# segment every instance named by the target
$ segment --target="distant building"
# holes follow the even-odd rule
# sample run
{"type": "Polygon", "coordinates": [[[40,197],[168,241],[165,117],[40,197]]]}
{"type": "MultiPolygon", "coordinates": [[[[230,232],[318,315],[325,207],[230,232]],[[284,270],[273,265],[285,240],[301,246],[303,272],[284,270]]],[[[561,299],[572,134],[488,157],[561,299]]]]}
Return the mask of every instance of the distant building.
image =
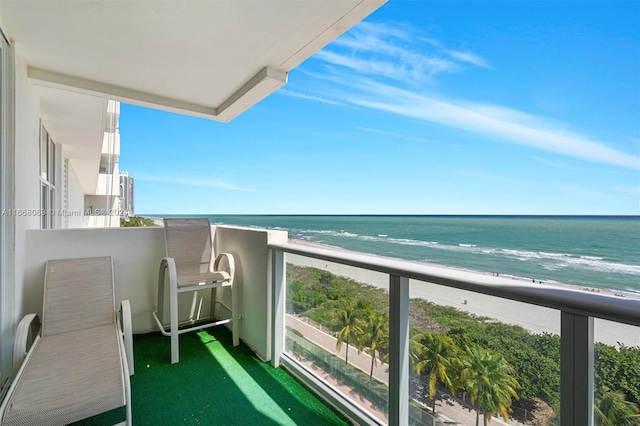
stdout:
{"type": "Polygon", "coordinates": [[[125,218],[134,215],[134,178],[126,172],[120,172],[120,186],[121,212],[121,216],[125,218]]]}

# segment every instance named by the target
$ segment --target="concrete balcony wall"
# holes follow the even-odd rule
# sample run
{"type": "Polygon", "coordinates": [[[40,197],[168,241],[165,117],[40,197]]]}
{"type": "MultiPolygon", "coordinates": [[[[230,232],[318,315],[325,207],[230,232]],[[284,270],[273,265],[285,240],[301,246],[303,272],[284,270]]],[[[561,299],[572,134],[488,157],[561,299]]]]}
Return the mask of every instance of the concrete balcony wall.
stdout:
{"type": "Polygon", "coordinates": [[[101,155],[111,155],[115,157],[119,157],[120,151],[120,134],[117,130],[113,133],[107,132],[104,133],[101,151],[101,155]]]}
{"type": "Polygon", "coordinates": [[[84,227],[84,217],[85,195],[83,194],[80,182],[74,168],[70,162],[68,171],[67,190],[67,204],[62,206],[68,209],[69,216],[67,217],[66,224],[68,228],[80,228],[84,227]]]}
{"type": "Polygon", "coordinates": [[[109,100],[107,104],[107,110],[105,116],[105,132],[113,132],[117,130],[119,120],[120,110],[120,102],[112,100],[109,100]]]}
{"type": "MultiPolygon", "coordinates": [[[[287,243],[288,235],[286,231],[248,229],[217,226],[214,235],[214,247],[216,254],[225,252],[233,254],[236,262],[236,279],[240,284],[238,289],[240,303],[239,308],[241,319],[241,336],[246,343],[264,359],[269,360],[271,356],[271,296],[272,282],[270,251],[267,244],[287,243]]],[[[218,296],[230,307],[229,291],[218,296]]]]}
{"type": "Polygon", "coordinates": [[[99,195],[106,196],[110,195],[115,196],[119,196],[120,192],[119,183],[119,169],[117,163],[113,169],[113,173],[99,173],[97,182],[95,195],[99,195]]]}
{"type": "MultiPolygon", "coordinates": [[[[156,308],[159,263],[165,255],[164,233],[162,227],[144,227],[142,228],[89,229],[29,230],[26,234],[26,258],[24,270],[23,312],[41,314],[45,262],[50,259],[56,259],[107,256],[113,257],[116,300],[117,307],[124,298],[131,302],[134,333],[144,333],[157,330],[151,314],[156,308]]],[[[214,227],[214,241],[216,252],[230,252],[236,257],[236,282],[239,286],[239,302],[241,314],[241,339],[266,359],[269,355],[269,334],[271,307],[269,295],[271,286],[269,270],[270,266],[268,243],[284,243],[288,239],[285,231],[272,231],[214,227]]],[[[181,312],[188,311],[191,296],[187,294],[181,302],[181,312]]],[[[219,294],[220,299],[228,296],[219,294]]]]}
{"type": "Polygon", "coordinates": [[[87,228],[106,227],[120,227],[120,199],[116,193],[115,196],[104,196],[88,195],[84,197],[84,203],[83,226],[87,228]]]}

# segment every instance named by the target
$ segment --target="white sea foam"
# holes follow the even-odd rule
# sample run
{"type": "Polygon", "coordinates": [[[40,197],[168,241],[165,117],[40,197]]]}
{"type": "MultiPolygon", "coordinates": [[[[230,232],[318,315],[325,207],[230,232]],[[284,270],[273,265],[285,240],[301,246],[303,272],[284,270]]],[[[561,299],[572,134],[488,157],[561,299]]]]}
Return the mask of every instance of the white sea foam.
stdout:
{"type": "Polygon", "coordinates": [[[476,254],[498,256],[526,262],[538,262],[544,269],[551,270],[557,270],[565,268],[570,268],[598,272],[627,274],[640,276],[640,265],[632,265],[620,263],[610,262],[601,257],[593,256],[577,256],[565,253],[538,252],[522,250],[479,247],[471,244],[446,245],[440,244],[435,244],[423,241],[409,240],[390,239],[391,242],[402,244],[418,246],[425,246],[441,250],[454,251],[476,254]]]}
{"type": "Polygon", "coordinates": [[[516,250],[499,249],[494,253],[496,254],[522,261],[539,261],[542,267],[548,270],[557,270],[565,268],[569,268],[600,272],[613,273],[618,273],[634,275],[640,275],[640,265],[631,265],[606,261],[603,257],[589,256],[577,256],[565,253],[557,253],[539,252],[516,250]]]}
{"type": "Polygon", "coordinates": [[[388,241],[396,244],[412,246],[430,246],[437,245],[437,243],[427,241],[415,240],[411,239],[407,239],[390,238],[388,241]]]}
{"type": "Polygon", "coordinates": [[[356,238],[360,235],[342,230],[341,231],[329,230],[300,230],[296,232],[303,234],[316,234],[340,237],[356,238]]]}
{"type": "Polygon", "coordinates": [[[567,268],[578,270],[608,273],[616,273],[640,276],[640,265],[633,265],[611,262],[597,256],[579,255],[538,251],[534,251],[500,248],[480,247],[474,244],[460,243],[456,245],[448,244],[441,244],[435,241],[426,241],[413,239],[395,238],[389,238],[387,234],[363,235],[345,231],[323,230],[305,230],[299,232],[303,234],[322,235],[351,238],[369,242],[381,242],[401,245],[405,246],[422,247],[448,251],[489,256],[494,256],[526,262],[537,262],[541,268],[551,271],[555,271],[567,268]]]}

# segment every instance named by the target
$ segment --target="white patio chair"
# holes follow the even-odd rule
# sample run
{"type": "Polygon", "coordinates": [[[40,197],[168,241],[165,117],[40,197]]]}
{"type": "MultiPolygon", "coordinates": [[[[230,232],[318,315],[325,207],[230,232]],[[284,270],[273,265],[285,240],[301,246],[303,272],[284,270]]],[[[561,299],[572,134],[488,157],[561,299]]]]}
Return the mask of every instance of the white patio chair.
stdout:
{"type": "Polygon", "coordinates": [[[26,338],[30,323],[36,319],[36,314],[27,315],[19,324],[14,353],[14,363],[21,366],[0,409],[0,425],[63,425],[126,406],[126,420],[123,424],[131,425],[131,400],[129,376],[133,374],[133,355],[129,301],[123,301],[121,310],[123,331],[115,307],[112,259],[108,257],[81,259],[51,260],[46,263],[41,334],[36,337],[30,349],[26,354],[26,338]]]}
{"type": "Polygon", "coordinates": [[[235,264],[233,255],[224,252],[214,257],[210,220],[206,219],[164,219],[165,240],[167,257],[162,259],[159,272],[157,310],[153,312],[153,316],[162,334],[171,337],[171,363],[179,363],[179,335],[191,331],[231,323],[234,347],[239,344],[239,322],[237,292],[234,284],[235,264]],[[187,292],[193,292],[191,307],[188,318],[179,321],[178,302],[178,295],[187,292]],[[203,298],[197,296],[199,290],[211,290],[211,308],[209,317],[201,317],[203,298]],[[231,292],[231,308],[216,300],[216,290],[220,287],[229,287],[231,292]],[[165,282],[168,275],[170,320],[168,326],[164,326],[165,282]],[[214,319],[216,303],[222,304],[230,313],[230,317],[225,319],[214,319]]]}

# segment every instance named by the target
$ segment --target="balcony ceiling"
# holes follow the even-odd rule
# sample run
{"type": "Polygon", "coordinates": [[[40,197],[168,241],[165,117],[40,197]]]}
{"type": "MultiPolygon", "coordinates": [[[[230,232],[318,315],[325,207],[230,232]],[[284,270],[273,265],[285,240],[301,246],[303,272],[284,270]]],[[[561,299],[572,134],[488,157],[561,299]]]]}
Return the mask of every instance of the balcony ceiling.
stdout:
{"type": "Polygon", "coordinates": [[[0,16],[21,57],[28,65],[30,77],[44,84],[59,87],[63,86],[85,93],[98,94],[114,99],[224,121],[228,121],[285,83],[286,73],[379,7],[386,0],[298,0],[180,1],[46,0],[40,1],[0,0],[0,16]]]}
{"type": "Polygon", "coordinates": [[[85,97],[104,98],[227,122],[285,84],[289,71],[382,5],[387,0],[202,0],[184,1],[174,0],[126,1],[102,0],[81,1],[73,0],[0,0],[0,20],[4,29],[15,42],[17,56],[26,64],[29,78],[36,84],[43,118],[58,143],[73,144],[73,140],[95,140],[93,155],[99,152],[102,139],[94,113],[87,109],[89,104],[100,104],[85,97]],[[86,118],[84,132],[69,136],[75,121],[86,118]]]}

